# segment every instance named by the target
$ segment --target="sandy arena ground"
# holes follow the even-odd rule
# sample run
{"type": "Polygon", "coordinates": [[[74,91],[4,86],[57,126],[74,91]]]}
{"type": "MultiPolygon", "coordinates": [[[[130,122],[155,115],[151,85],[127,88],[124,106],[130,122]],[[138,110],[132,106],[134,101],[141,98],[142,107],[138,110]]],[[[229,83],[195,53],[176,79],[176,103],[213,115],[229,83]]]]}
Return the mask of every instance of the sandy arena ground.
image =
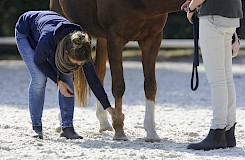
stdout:
{"type": "MultiPolygon", "coordinates": [[[[68,140],[59,137],[58,133],[54,132],[54,128],[58,122],[57,115],[59,111],[57,99],[57,89],[53,82],[48,81],[46,91],[46,98],[43,119],[44,140],[37,140],[30,137],[31,129],[30,119],[27,102],[28,100],[27,91],[29,80],[29,75],[26,67],[22,61],[0,61],[0,125],[0,160],[10,160],[70,159],[74,160],[85,159],[97,160],[118,159],[132,160],[147,159],[180,159],[195,160],[228,159],[232,160],[241,159],[245,159],[245,96],[245,63],[235,63],[233,68],[234,72],[234,77],[237,93],[237,127],[236,131],[237,143],[237,147],[207,151],[195,151],[185,149],[188,143],[201,140],[206,136],[209,130],[212,114],[210,98],[210,89],[208,85],[202,64],[199,68],[200,84],[198,89],[194,93],[190,88],[190,81],[192,66],[192,62],[158,62],[156,69],[157,82],[158,88],[156,100],[155,119],[157,132],[162,140],[158,143],[148,143],[143,140],[146,135],[143,127],[145,104],[142,67],[140,62],[124,62],[124,70],[126,89],[123,99],[123,111],[125,115],[124,129],[129,141],[113,141],[112,139],[114,132],[109,132],[99,133],[99,123],[95,114],[95,99],[93,94],[89,101],[89,105],[85,108],[75,108],[74,122],[75,130],[85,138],[81,140],[68,140]]],[[[108,66],[105,82],[105,88],[107,93],[112,104],[114,103],[111,91],[111,79],[109,71],[108,66]]]]}

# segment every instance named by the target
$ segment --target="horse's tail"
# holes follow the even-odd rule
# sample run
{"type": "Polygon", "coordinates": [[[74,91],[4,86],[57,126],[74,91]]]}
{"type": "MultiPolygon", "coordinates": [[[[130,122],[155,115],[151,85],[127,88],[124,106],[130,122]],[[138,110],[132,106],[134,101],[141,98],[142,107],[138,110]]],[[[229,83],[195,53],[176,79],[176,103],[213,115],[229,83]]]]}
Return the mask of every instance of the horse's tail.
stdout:
{"type": "Polygon", "coordinates": [[[90,95],[90,89],[88,85],[87,81],[85,77],[85,75],[83,71],[83,70],[82,66],[80,69],[74,72],[74,86],[77,98],[78,106],[80,107],[82,107],[80,106],[85,107],[87,100],[88,95],[90,95]]]}

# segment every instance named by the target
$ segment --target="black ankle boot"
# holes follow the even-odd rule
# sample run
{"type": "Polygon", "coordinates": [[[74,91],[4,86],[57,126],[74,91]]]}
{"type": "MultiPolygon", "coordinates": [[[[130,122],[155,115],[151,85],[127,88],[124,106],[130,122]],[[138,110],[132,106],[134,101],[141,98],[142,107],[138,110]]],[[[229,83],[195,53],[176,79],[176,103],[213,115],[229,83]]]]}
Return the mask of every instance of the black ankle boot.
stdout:
{"type": "Polygon", "coordinates": [[[209,133],[206,138],[202,141],[198,143],[195,143],[189,144],[187,148],[189,149],[200,150],[206,150],[204,151],[215,149],[222,148],[226,148],[227,146],[225,135],[225,129],[210,129],[209,133]]]}
{"type": "Polygon", "coordinates": [[[83,139],[83,137],[78,135],[75,131],[73,127],[67,127],[63,129],[62,130],[62,131],[60,135],[62,137],[66,137],[68,139],[83,139]]]}
{"type": "Polygon", "coordinates": [[[43,139],[43,137],[42,126],[32,126],[34,132],[32,136],[32,137],[36,138],[43,139]]]}
{"type": "Polygon", "coordinates": [[[225,134],[227,145],[227,147],[235,147],[236,145],[235,132],[235,128],[236,122],[231,129],[230,127],[230,130],[226,131],[225,134]]]}

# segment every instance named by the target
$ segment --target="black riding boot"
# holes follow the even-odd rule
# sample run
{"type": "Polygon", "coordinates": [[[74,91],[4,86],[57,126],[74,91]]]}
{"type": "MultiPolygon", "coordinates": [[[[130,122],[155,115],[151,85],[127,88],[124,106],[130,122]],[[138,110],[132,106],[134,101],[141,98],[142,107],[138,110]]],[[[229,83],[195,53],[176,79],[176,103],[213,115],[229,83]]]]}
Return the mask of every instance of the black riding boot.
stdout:
{"type": "Polygon", "coordinates": [[[231,129],[230,127],[230,130],[226,131],[225,134],[227,145],[227,147],[235,147],[236,145],[235,132],[235,128],[236,122],[231,129]]]}
{"type": "Polygon", "coordinates": [[[42,126],[32,126],[32,127],[34,131],[33,135],[31,136],[35,138],[43,139],[43,137],[42,126]]]}
{"type": "Polygon", "coordinates": [[[209,133],[206,138],[202,141],[198,143],[193,143],[189,144],[187,148],[189,149],[200,150],[206,150],[204,151],[215,149],[222,148],[226,148],[227,146],[225,135],[225,129],[210,129],[209,133]]]}
{"type": "Polygon", "coordinates": [[[75,131],[73,127],[67,127],[63,129],[62,130],[62,131],[60,135],[62,137],[66,137],[68,139],[83,139],[83,137],[78,135],[75,131]]]}

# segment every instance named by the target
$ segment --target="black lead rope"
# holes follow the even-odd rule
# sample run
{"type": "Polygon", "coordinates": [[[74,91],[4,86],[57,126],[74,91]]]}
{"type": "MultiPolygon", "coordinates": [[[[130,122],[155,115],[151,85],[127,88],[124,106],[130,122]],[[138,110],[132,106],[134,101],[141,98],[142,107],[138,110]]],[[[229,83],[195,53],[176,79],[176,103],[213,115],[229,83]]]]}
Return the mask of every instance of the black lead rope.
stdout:
{"type": "Polygon", "coordinates": [[[194,16],[193,19],[193,30],[194,44],[194,48],[193,61],[193,65],[191,81],[191,88],[194,92],[198,87],[199,83],[198,71],[197,66],[199,66],[199,52],[198,47],[199,31],[199,18],[196,16],[194,16]],[[194,77],[196,78],[195,85],[194,87],[194,77]]]}

